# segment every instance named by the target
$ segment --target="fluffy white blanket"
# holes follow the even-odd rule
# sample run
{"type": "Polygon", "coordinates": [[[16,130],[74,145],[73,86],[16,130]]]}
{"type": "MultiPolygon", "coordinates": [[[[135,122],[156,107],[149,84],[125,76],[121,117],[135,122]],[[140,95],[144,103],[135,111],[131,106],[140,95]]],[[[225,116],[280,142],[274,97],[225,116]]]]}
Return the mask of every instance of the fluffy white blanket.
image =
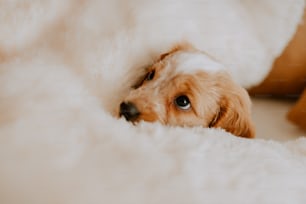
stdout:
{"type": "Polygon", "coordinates": [[[119,0],[115,1],[87,0],[46,1],[34,0],[5,0],[0,2],[0,192],[0,204],[27,203],[73,204],[84,203],[211,203],[268,203],[306,203],[306,139],[302,138],[291,142],[281,143],[257,139],[249,140],[235,137],[221,130],[198,128],[174,128],[153,124],[142,123],[138,126],[133,126],[122,119],[113,117],[123,96],[139,75],[141,67],[168,49],[176,42],[187,40],[222,61],[237,81],[246,87],[256,84],[267,74],[274,59],[279,55],[294,33],[303,13],[305,0],[220,0],[214,1],[182,0],[119,0]]]}

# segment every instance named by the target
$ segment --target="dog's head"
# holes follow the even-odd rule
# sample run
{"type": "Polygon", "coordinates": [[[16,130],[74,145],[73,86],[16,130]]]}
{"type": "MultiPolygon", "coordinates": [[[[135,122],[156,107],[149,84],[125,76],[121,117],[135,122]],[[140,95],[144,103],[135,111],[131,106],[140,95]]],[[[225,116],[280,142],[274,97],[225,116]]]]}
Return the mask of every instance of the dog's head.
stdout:
{"type": "Polygon", "coordinates": [[[235,135],[250,138],[254,137],[254,129],[250,117],[250,108],[251,104],[250,99],[246,91],[241,87],[235,83],[225,71],[222,65],[203,52],[199,51],[188,45],[179,45],[169,52],[161,55],[159,60],[148,68],[145,76],[135,85],[135,89],[131,91],[121,104],[119,109],[120,115],[125,117],[129,121],[135,123],[141,120],[151,122],[158,121],[164,124],[176,126],[189,126],[220,127],[235,135]]]}

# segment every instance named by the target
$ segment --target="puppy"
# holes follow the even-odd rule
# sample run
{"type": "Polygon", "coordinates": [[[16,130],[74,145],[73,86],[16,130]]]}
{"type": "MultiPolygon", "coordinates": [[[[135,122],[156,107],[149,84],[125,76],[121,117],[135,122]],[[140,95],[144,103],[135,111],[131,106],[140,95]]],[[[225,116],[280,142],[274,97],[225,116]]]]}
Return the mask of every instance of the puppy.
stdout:
{"type": "Polygon", "coordinates": [[[119,110],[119,115],[125,117],[127,121],[135,123],[142,120],[149,122],[158,121],[165,125],[180,126],[201,126],[211,128],[222,128],[234,135],[249,138],[254,138],[254,130],[250,115],[250,109],[251,103],[247,92],[241,87],[233,81],[223,66],[211,57],[187,44],[183,44],[175,47],[169,52],[161,55],[159,60],[155,63],[147,68],[147,74],[135,85],[135,89],[131,91],[120,105],[119,110]]]}

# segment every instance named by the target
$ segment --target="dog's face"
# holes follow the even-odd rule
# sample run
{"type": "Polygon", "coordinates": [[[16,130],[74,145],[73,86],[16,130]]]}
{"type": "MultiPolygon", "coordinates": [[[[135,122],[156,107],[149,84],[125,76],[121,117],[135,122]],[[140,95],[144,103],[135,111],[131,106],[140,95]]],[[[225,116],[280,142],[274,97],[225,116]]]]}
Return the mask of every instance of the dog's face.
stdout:
{"type": "Polygon", "coordinates": [[[129,121],[135,123],[141,120],[151,122],[158,121],[164,124],[176,126],[192,126],[215,127],[220,127],[238,136],[246,137],[250,138],[254,136],[254,132],[250,117],[250,107],[251,103],[248,95],[246,91],[238,85],[234,83],[230,77],[224,70],[223,66],[207,55],[189,46],[177,46],[171,52],[161,55],[159,60],[148,68],[145,76],[136,84],[135,89],[131,91],[121,104],[119,109],[120,115],[125,117],[129,121]]]}

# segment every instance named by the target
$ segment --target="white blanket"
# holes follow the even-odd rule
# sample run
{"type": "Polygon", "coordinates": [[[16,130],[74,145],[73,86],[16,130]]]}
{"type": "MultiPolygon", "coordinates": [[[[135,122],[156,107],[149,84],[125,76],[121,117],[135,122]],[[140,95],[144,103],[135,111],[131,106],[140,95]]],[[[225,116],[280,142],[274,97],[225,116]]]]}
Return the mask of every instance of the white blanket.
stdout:
{"type": "Polygon", "coordinates": [[[140,73],[141,68],[179,41],[188,41],[217,58],[225,64],[236,81],[247,88],[261,81],[268,72],[274,59],[280,54],[294,33],[303,13],[305,0],[218,0],[214,1],[184,0],[120,0],[114,1],[100,0],[69,0],[63,1],[41,0],[5,0],[0,3],[0,204],[31,203],[70,204],[87,203],[200,203],[242,203],[306,203],[306,138],[301,138],[292,142],[282,143],[258,139],[250,140],[235,137],[219,129],[190,128],[174,128],[144,123],[134,126],[114,116],[121,100],[140,73]]]}

